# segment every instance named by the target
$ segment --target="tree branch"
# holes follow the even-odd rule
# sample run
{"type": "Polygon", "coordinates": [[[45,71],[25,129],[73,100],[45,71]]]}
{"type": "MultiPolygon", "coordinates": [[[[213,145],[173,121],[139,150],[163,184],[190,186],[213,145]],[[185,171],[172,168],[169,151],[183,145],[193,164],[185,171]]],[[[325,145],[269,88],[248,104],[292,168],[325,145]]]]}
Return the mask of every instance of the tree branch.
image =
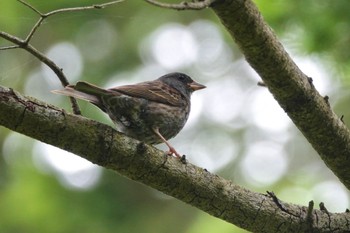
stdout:
{"type": "Polygon", "coordinates": [[[214,2],[211,6],[238,45],[250,64],[261,77],[263,81],[280,105],[311,144],[321,157],[326,164],[349,190],[350,188],[350,175],[349,171],[350,163],[350,133],[348,129],[337,115],[331,109],[328,102],[317,92],[312,83],[312,79],[303,74],[284,49],[269,26],[264,22],[263,18],[254,3],[250,0],[220,0],[214,2]]]}
{"type": "Polygon", "coordinates": [[[179,10],[200,10],[206,8],[208,8],[212,3],[216,1],[217,0],[206,0],[196,1],[190,2],[184,1],[178,4],[163,3],[155,0],[144,0],[147,2],[153,5],[164,8],[179,10]]]}
{"type": "MultiPolygon", "coordinates": [[[[53,61],[46,56],[35,48],[25,40],[23,40],[19,38],[9,34],[5,32],[0,31],[0,37],[1,37],[17,45],[0,48],[0,50],[8,49],[21,48],[27,51],[37,58],[42,62],[48,66],[57,76],[61,82],[62,85],[65,86],[69,85],[69,83],[62,69],[56,65],[53,61]]],[[[80,115],[81,113],[78,105],[76,100],[72,97],[70,97],[70,99],[74,113],[80,115]]]]}
{"type": "MultiPolygon", "coordinates": [[[[48,12],[49,13],[42,13],[34,7],[28,3],[22,0],[17,0],[21,3],[39,15],[40,17],[39,19],[32,28],[24,40],[12,35],[5,32],[0,31],[0,36],[16,45],[10,46],[0,47],[0,51],[5,50],[11,49],[20,48],[24,49],[33,55],[50,68],[57,76],[61,82],[62,86],[66,86],[69,85],[68,80],[63,72],[63,70],[59,67],[50,59],[43,54],[29,43],[33,37],[35,33],[44,21],[44,20],[50,16],[60,13],[79,11],[95,9],[101,9],[108,6],[125,1],[123,0],[118,0],[105,3],[101,4],[97,4],[89,6],[69,8],[64,8],[48,12]]],[[[76,99],[70,96],[71,105],[72,103],[72,108],[74,113],[80,115],[81,113],[78,105],[76,99]]]]}
{"type": "Polygon", "coordinates": [[[312,229],[318,232],[325,232],[333,229],[350,230],[349,226],[345,223],[350,220],[350,215],[346,213],[337,214],[311,209],[307,207],[284,203],[274,196],[251,192],[201,168],[195,166],[189,163],[184,163],[173,157],[166,156],[164,152],[128,137],[108,126],[85,118],[67,113],[63,110],[32,98],[22,96],[12,90],[0,86],[0,124],[12,130],[79,155],[98,165],[111,169],[129,178],[150,186],[200,209],[212,215],[251,231],[268,232],[307,232],[312,229]],[[310,219],[317,218],[318,220],[310,224],[310,219]]]}
{"type": "Polygon", "coordinates": [[[16,45],[12,45],[14,46],[10,46],[0,47],[0,51],[3,50],[7,50],[20,48],[20,46],[16,45]]]}
{"type": "MultiPolygon", "coordinates": [[[[347,127],[343,124],[342,119],[335,114],[330,107],[328,100],[328,96],[322,97],[313,86],[312,79],[303,73],[297,66],[283,47],[271,29],[265,22],[259,11],[255,5],[251,0],[214,0],[210,2],[210,6],[218,16],[233,38],[250,64],[262,78],[264,86],[268,88],[280,105],[318,153],[325,163],[334,173],[345,186],[350,190],[350,175],[349,171],[350,163],[350,133],[347,127]]],[[[158,2],[154,0],[145,0],[148,2],[164,8],[177,9],[193,9],[185,6],[190,3],[184,2],[177,4],[170,4],[158,2]]],[[[195,2],[192,4],[202,3],[204,2],[195,2]]]]}
{"type": "Polygon", "coordinates": [[[60,13],[70,12],[87,10],[98,9],[102,9],[108,6],[125,1],[123,0],[118,0],[105,3],[101,4],[96,4],[89,6],[78,7],[66,8],[59,9],[51,11],[47,13],[42,13],[33,6],[26,2],[22,0],[17,0],[20,2],[36,13],[40,16],[40,18],[30,31],[25,40],[26,43],[30,43],[29,42],[38,28],[39,28],[45,19],[50,16],[60,13]]]}

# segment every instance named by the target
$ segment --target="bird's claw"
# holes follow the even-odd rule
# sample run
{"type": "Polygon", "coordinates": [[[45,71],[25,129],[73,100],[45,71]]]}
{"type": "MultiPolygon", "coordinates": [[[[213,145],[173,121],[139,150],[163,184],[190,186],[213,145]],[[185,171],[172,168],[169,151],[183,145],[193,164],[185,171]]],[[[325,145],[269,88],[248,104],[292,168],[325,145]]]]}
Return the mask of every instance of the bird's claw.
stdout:
{"type": "Polygon", "coordinates": [[[182,155],[182,157],[173,147],[168,149],[171,149],[165,153],[169,156],[173,156],[173,155],[178,159],[184,164],[186,164],[186,155],[182,155]]]}
{"type": "Polygon", "coordinates": [[[175,157],[179,158],[179,159],[183,157],[172,147],[169,147],[169,151],[168,151],[165,153],[169,156],[175,155],[175,157]]]}

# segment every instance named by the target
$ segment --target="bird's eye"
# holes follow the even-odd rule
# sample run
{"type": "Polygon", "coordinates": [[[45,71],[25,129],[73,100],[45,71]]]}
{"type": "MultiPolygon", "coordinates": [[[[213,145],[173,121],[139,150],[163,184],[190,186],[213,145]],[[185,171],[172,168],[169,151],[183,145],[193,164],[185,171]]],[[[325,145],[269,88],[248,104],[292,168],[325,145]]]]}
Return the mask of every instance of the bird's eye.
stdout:
{"type": "Polygon", "coordinates": [[[179,80],[183,82],[187,80],[185,76],[181,76],[180,75],[179,80]]]}

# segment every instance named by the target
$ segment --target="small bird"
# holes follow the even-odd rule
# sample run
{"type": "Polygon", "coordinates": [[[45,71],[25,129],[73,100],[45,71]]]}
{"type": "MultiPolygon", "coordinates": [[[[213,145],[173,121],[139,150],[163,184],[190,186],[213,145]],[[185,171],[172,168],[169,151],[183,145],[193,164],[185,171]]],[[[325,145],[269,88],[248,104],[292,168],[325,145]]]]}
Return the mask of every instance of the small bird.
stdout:
{"type": "Polygon", "coordinates": [[[196,91],[207,87],[194,81],[185,74],[176,72],[167,74],[155,80],[143,82],[131,85],[124,85],[108,89],[104,89],[85,82],[79,82],[75,85],[68,85],[62,90],[54,90],[53,93],[60,94],[77,98],[87,101],[95,105],[103,111],[108,114],[117,127],[118,131],[122,132],[131,137],[149,144],[154,144],[165,143],[170,150],[166,153],[181,158],[180,154],[171,146],[167,140],[177,135],[184,126],[188,118],[190,111],[190,100],[191,94],[196,91]]]}

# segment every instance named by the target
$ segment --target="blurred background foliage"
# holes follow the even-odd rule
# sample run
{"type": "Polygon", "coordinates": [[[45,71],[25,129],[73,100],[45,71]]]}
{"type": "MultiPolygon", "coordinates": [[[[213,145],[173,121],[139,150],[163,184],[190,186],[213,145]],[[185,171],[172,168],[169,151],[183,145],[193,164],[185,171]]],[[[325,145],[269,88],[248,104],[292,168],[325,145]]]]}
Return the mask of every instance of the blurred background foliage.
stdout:
{"type": "MultiPolygon", "coordinates": [[[[214,14],[208,9],[200,11],[176,11],[157,8],[142,1],[130,0],[104,9],[59,14],[47,19],[35,35],[31,43],[61,66],[70,81],[85,80],[104,87],[150,80],[168,72],[177,71],[185,72],[209,87],[193,95],[191,116],[185,128],[172,142],[179,152],[185,153],[190,161],[252,190],[261,192],[274,191],[278,197],[285,201],[306,205],[312,198],[316,203],[323,201],[330,211],[343,211],[349,207],[349,193],[326,167],[308,143],[276,103],[266,89],[256,85],[259,78],[246,62],[214,14]]],[[[0,232],[36,232],[186,232],[191,233],[222,232],[245,232],[166,195],[125,178],[113,172],[93,165],[73,155],[0,127],[0,232]]],[[[339,116],[344,115],[345,124],[349,124],[350,118],[348,86],[350,69],[350,2],[346,0],[329,1],[303,0],[288,1],[276,0],[255,0],[266,20],[276,32],[290,54],[305,73],[313,78],[316,88],[324,95],[330,96],[330,102],[339,116]]],[[[52,95],[50,90],[61,88],[58,80],[52,72],[31,55],[21,50],[0,51],[0,84],[64,108],[70,112],[69,101],[64,97],[52,95]]],[[[17,1],[3,0],[0,4],[0,30],[24,38],[38,19],[35,13],[17,1]]],[[[55,1],[27,0],[43,13],[62,8],[104,3],[100,0],[65,0],[55,1]]],[[[96,108],[80,101],[84,116],[112,125],[111,121],[96,108]]],[[[0,38],[0,46],[12,45],[0,38]]]]}

